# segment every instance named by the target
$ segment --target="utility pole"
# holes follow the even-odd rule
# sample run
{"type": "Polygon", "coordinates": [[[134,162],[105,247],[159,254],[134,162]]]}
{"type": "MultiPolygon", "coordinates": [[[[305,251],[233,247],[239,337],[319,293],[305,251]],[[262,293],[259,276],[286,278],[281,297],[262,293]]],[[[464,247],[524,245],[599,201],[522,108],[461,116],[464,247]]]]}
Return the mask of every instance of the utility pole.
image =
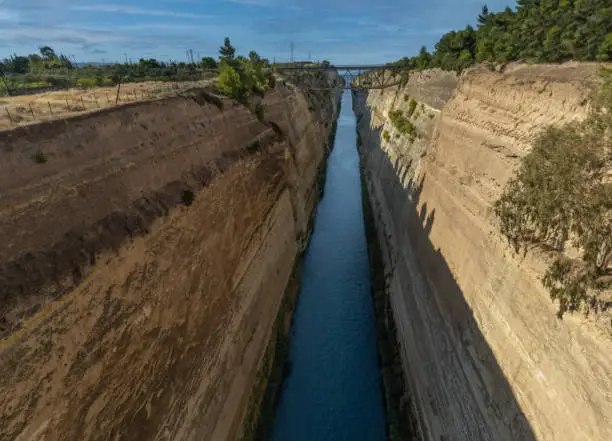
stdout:
{"type": "Polygon", "coordinates": [[[290,58],[290,62],[293,63],[294,63],[294,52],[295,46],[294,42],[291,42],[290,45],[290,54],[291,52],[290,58]]]}
{"type": "Polygon", "coordinates": [[[311,54],[310,50],[308,53],[308,61],[312,61],[311,54]]]}

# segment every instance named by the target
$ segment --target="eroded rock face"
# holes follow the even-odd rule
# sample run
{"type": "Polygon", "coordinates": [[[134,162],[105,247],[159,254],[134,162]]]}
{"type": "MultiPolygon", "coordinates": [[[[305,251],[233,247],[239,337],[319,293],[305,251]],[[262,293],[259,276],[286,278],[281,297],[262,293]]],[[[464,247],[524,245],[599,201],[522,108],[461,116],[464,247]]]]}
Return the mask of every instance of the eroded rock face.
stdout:
{"type": "Polygon", "coordinates": [[[0,343],[0,404],[2,440],[107,440],[112,439],[169,440],[229,440],[238,438],[256,374],[296,258],[307,236],[308,221],[318,199],[317,173],[324,159],[338,99],[332,94],[309,96],[280,84],[264,98],[266,124],[259,121],[245,106],[197,90],[185,96],[131,105],[77,118],[28,127],[0,134],[0,308],[2,339],[0,343]],[[36,163],[37,152],[43,152],[46,163],[36,163]]]}
{"type": "Polygon", "coordinates": [[[355,100],[361,139],[360,150],[379,237],[385,254],[388,282],[408,382],[424,440],[583,440],[602,441],[612,439],[612,340],[609,315],[586,318],[577,314],[560,321],[555,317],[556,308],[539,279],[548,264],[548,257],[539,252],[518,257],[500,236],[491,207],[539,130],[546,124],[563,124],[586,116],[589,96],[597,77],[598,65],[569,63],[562,65],[510,65],[502,74],[475,67],[455,80],[448,74],[433,70],[414,77],[404,90],[373,91],[355,100]],[[388,118],[388,110],[409,108],[404,94],[417,100],[419,115],[411,117],[420,135],[412,142],[394,129],[388,118]],[[381,135],[388,131],[388,143],[381,135]]]}

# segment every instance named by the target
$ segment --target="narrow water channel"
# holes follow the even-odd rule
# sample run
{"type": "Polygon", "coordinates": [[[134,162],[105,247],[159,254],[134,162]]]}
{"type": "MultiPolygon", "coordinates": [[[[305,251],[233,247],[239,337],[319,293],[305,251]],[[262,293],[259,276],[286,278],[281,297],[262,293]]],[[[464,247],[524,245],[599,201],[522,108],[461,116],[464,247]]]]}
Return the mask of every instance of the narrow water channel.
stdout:
{"type": "Polygon", "coordinates": [[[329,159],[324,196],[318,207],[313,236],[303,262],[302,283],[294,319],[289,357],[290,371],[284,383],[277,407],[271,441],[385,441],[385,420],[376,344],[375,320],[370,291],[370,276],[362,209],[358,152],[356,150],[356,121],[352,110],[351,93],[344,93],[335,146],[329,159]]]}

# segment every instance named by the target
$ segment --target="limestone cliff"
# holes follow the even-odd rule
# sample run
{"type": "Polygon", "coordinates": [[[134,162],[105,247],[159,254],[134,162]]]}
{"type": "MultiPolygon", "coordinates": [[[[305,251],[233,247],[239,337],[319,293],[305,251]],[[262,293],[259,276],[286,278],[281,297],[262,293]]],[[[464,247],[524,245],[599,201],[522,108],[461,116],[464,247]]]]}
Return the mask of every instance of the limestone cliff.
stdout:
{"type": "Polygon", "coordinates": [[[244,105],[198,90],[169,99],[135,104],[67,120],[26,127],[0,134],[0,386],[1,440],[231,440],[239,438],[253,385],[294,263],[308,236],[308,222],[318,199],[318,178],[326,153],[328,138],[337,109],[337,96],[330,92],[306,94],[281,83],[264,97],[265,118],[262,123],[244,105]]]}
{"type": "Polygon", "coordinates": [[[571,63],[554,66],[510,65],[503,74],[476,67],[459,76],[434,70],[414,75],[405,88],[359,94],[354,105],[359,119],[362,163],[387,271],[387,283],[400,340],[406,378],[423,440],[493,440],[602,441],[612,439],[612,339],[609,314],[586,318],[578,313],[560,320],[555,317],[556,308],[540,281],[548,256],[532,252],[525,257],[516,255],[499,234],[491,207],[539,130],[547,124],[560,124],[585,117],[599,66],[571,63]],[[410,118],[417,130],[413,140],[398,131],[388,119],[388,110],[399,109],[406,115],[413,97],[418,104],[410,118]]]}

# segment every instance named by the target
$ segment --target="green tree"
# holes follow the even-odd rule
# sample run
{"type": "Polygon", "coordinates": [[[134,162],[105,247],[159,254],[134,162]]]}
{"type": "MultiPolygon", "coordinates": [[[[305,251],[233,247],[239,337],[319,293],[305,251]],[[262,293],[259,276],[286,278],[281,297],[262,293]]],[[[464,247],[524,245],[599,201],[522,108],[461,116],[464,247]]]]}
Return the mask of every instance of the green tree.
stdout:
{"type": "Polygon", "coordinates": [[[501,231],[518,251],[537,244],[556,251],[558,256],[543,276],[543,284],[548,289],[553,300],[559,300],[559,317],[584,305],[597,308],[599,290],[612,286],[612,280],[607,276],[612,260],[612,184],[606,178],[607,171],[612,169],[612,156],[610,152],[612,124],[612,79],[607,79],[593,104],[591,113],[585,122],[568,124],[562,127],[550,127],[537,137],[531,153],[524,157],[516,177],[509,181],[501,197],[495,204],[495,212],[499,216],[501,231]],[[581,253],[580,259],[571,258],[563,253],[569,242],[581,253]]]}
{"type": "Polygon", "coordinates": [[[220,47],[219,51],[220,57],[219,57],[221,61],[230,62],[234,61],[236,50],[231,44],[230,40],[227,36],[224,41],[224,45],[220,47]]]}
{"type": "Polygon", "coordinates": [[[47,61],[52,61],[57,59],[58,58],[55,52],[51,47],[47,46],[42,46],[44,47],[40,47],[39,51],[42,57],[47,61]]]}
{"type": "Polygon", "coordinates": [[[217,63],[214,58],[210,57],[203,57],[201,63],[201,67],[207,69],[213,69],[217,67],[217,63]]]}
{"type": "Polygon", "coordinates": [[[240,76],[233,66],[228,63],[222,63],[219,77],[217,83],[217,88],[221,93],[241,102],[245,100],[246,96],[245,89],[240,76]]]}
{"type": "Polygon", "coordinates": [[[609,33],[605,38],[599,49],[597,56],[597,59],[601,61],[612,61],[612,33],[609,33]]]}

